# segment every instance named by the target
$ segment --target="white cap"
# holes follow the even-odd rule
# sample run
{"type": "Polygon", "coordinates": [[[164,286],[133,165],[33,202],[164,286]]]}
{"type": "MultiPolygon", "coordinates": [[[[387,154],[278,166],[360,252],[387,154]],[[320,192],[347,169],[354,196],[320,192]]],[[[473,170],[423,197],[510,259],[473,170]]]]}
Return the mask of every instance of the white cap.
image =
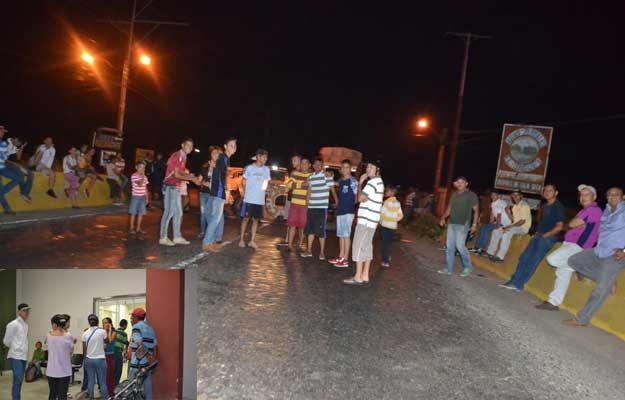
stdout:
{"type": "Polygon", "coordinates": [[[592,192],[596,199],[597,195],[597,193],[595,188],[592,186],[584,184],[582,184],[577,187],[578,191],[580,192],[585,189],[586,189],[592,192]]]}

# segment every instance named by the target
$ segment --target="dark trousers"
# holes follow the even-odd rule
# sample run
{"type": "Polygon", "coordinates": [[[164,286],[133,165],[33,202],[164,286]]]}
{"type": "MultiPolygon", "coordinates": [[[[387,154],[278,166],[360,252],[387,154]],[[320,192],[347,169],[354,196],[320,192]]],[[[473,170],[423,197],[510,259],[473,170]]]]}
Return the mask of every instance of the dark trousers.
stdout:
{"type": "Polygon", "coordinates": [[[49,395],[48,400],[67,400],[67,396],[70,377],[66,377],[58,378],[48,377],[49,395]]]}
{"type": "Polygon", "coordinates": [[[390,249],[391,245],[394,235],[394,230],[389,228],[381,227],[380,234],[382,241],[382,259],[384,263],[390,263],[390,249]]]}
{"type": "Polygon", "coordinates": [[[107,178],[107,183],[109,184],[110,190],[110,198],[113,199],[117,199],[121,197],[121,188],[118,181],[116,180],[107,178]]]}
{"type": "Polygon", "coordinates": [[[531,239],[527,247],[521,255],[515,272],[508,283],[513,285],[519,289],[523,289],[525,285],[529,280],[542,260],[551,249],[556,242],[555,237],[544,238],[541,234],[536,234],[531,239]]]}
{"type": "Polygon", "coordinates": [[[114,378],[115,388],[118,384],[119,385],[123,368],[123,354],[120,352],[115,352],[115,369],[114,378]]]}
{"type": "Polygon", "coordinates": [[[497,227],[496,224],[489,223],[483,225],[480,229],[477,241],[476,242],[474,247],[485,250],[488,248],[490,242],[492,231],[497,227]]]}

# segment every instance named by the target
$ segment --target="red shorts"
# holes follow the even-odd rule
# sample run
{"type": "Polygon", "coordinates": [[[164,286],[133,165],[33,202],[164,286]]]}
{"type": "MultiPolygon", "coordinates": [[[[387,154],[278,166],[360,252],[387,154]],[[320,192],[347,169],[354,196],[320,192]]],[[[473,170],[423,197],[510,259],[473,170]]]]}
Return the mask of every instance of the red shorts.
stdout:
{"type": "Polygon", "coordinates": [[[301,228],[305,228],[307,219],[307,206],[300,205],[291,203],[291,204],[287,221],[287,226],[290,227],[301,228]]]}

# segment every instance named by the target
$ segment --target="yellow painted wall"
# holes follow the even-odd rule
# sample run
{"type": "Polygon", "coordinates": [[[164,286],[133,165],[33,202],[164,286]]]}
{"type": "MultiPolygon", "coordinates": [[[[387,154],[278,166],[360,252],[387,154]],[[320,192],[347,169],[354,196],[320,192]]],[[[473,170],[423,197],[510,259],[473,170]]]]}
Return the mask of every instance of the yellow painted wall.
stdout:
{"type": "MultiPolygon", "coordinates": [[[[62,173],[56,171],[56,179],[54,189],[58,197],[56,200],[45,193],[48,189],[48,177],[38,172],[34,172],[34,180],[32,189],[30,194],[32,198],[32,203],[28,203],[21,198],[19,190],[19,186],[14,187],[5,197],[13,210],[17,212],[65,208],[71,207],[71,203],[64,193],[63,189],[68,186],[62,173]]],[[[103,181],[97,181],[95,185],[92,189],[88,200],[82,192],[88,183],[88,179],[81,185],[78,197],[78,202],[79,206],[84,207],[99,206],[111,204],[109,187],[106,181],[106,176],[102,175],[103,181]]],[[[3,185],[9,181],[5,178],[2,178],[3,185]]]]}
{"type": "MultiPolygon", "coordinates": [[[[617,284],[618,288],[616,295],[610,296],[595,315],[590,323],[625,340],[625,274],[621,274],[617,284]]],[[[512,240],[505,262],[494,263],[486,258],[475,255],[471,256],[475,266],[488,270],[507,280],[511,277],[515,270],[519,257],[530,241],[530,236],[519,236],[515,235],[512,240]]],[[[584,306],[595,284],[590,278],[579,282],[574,274],[563,304],[559,307],[575,315],[584,306]]],[[[541,300],[546,300],[553,288],[556,268],[550,267],[544,258],[535,273],[524,288],[541,300]]],[[[556,244],[552,251],[558,248],[560,244],[556,244]]]]}

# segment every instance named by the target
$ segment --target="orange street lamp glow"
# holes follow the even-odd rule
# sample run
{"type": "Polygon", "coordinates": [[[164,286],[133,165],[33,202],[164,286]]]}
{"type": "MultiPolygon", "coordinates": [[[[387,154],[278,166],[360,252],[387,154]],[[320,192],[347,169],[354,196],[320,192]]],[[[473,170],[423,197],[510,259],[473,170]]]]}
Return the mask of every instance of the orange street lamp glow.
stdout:
{"type": "Polygon", "coordinates": [[[144,54],[140,56],[140,60],[141,64],[146,65],[150,65],[151,63],[151,59],[148,55],[144,54]]]}
{"type": "Polygon", "coordinates": [[[94,64],[94,58],[92,55],[85,51],[83,51],[81,55],[81,59],[86,62],[92,65],[94,64]]]}
{"type": "Polygon", "coordinates": [[[428,120],[423,118],[422,118],[418,120],[417,125],[419,129],[424,129],[428,127],[429,125],[428,120]]]}

